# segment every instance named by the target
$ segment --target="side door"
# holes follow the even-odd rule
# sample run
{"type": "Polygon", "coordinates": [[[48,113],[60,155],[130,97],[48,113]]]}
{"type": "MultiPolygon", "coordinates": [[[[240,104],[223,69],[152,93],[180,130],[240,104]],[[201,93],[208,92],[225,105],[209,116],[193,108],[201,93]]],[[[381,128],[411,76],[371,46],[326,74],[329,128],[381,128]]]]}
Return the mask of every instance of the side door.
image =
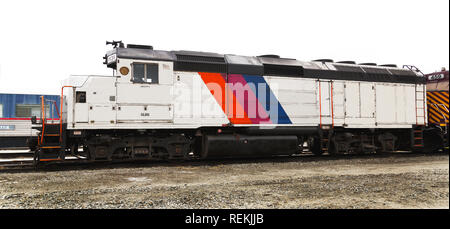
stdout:
{"type": "Polygon", "coordinates": [[[94,76],[89,78],[88,82],[87,82],[89,86],[86,91],[86,96],[88,107],[88,114],[89,124],[94,125],[110,125],[115,123],[116,119],[116,113],[115,102],[116,90],[115,86],[116,78],[114,77],[98,77],[94,76]]]}
{"type": "Polygon", "coordinates": [[[361,117],[360,102],[360,93],[359,82],[345,82],[345,86],[344,92],[345,100],[344,98],[345,104],[345,124],[352,124],[357,122],[357,119],[361,117]]]}
{"type": "Polygon", "coordinates": [[[376,106],[375,87],[374,83],[370,82],[345,82],[345,88],[344,92],[345,96],[345,124],[350,125],[366,125],[364,126],[371,125],[369,126],[375,125],[376,106]]]}
{"type": "Polygon", "coordinates": [[[331,81],[320,80],[319,82],[318,80],[319,93],[320,105],[319,109],[320,117],[320,121],[318,121],[322,124],[329,125],[333,123],[332,116],[332,106],[331,99],[332,101],[331,94],[331,81]]]}

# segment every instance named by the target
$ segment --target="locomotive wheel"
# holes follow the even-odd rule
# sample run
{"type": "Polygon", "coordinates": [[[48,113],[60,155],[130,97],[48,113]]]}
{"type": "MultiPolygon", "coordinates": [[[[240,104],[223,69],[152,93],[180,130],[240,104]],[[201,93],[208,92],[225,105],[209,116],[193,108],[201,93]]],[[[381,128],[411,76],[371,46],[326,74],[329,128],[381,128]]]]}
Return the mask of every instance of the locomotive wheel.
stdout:
{"type": "Polygon", "coordinates": [[[424,131],[424,147],[422,151],[425,153],[433,153],[437,152],[441,149],[445,147],[444,144],[444,140],[441,134],[437,131],[433,129],[434,130],[430,130],[424,131]]]}
{"type": "Polygon", "coordinates": [[[62,149],[59,153],[59,158],[64,161],[65,159],[65,151],[63,150],[62,149]]]}
{"type": "Polygon", "coordinates": [[[78,144],[74,144],[70,147],[70,151],[72,155],[78,155],[79,151],[78,153],[78,144]]]}
{"type": "Polygon", "coordinates": [[[335,155],[339,153],[338,148],[337,142],[333,139],[330,139],[330,141],[328,145],[328,153],[331,155],[335,155]]]}
{"type": "Polygon", "coordinates": [[[308,142],[308,144],[312,153],[315,155],[322,155],[323,153],[323,151],[321,147],[320,138],[316,137],[315,138],[311,138],[308,142]]]}
{"type": "Polygon", "coordinates": [[[86,156],[89,161],[95,161],[96,159],[95,151],[95,147],[90,145],[87,145],[87,147],[86,145],[84,149],[83,147],[83,151],[85,151],[86,156]]]}
{"type": "Polygon", "coordinates": [[[35,151],[33,159],[33,165],[36,169],[39,164],[40,159],[41,149],[37,149],[39,150],[35,151]]]}

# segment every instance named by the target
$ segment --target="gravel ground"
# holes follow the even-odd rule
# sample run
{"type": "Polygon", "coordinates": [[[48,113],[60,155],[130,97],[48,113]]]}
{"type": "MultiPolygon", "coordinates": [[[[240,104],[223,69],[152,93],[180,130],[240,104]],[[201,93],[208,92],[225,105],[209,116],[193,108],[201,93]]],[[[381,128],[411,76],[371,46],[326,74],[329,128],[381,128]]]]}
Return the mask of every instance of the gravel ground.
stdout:
{"type": "Polygon", "coordinates": [[[0,208],[445,208],[449,209],[449,155],[426,156],[422,155],[400,156],[330,159],[315,160],[298,158],[286,160],[275,159],[271,160],[258,160],[254,162],[250,160],[215,162],[200,162],[176,164],[160,163],[107,166],[83,169],[75,168],[49,171],[8,173],[0,171],[0,208]]]}

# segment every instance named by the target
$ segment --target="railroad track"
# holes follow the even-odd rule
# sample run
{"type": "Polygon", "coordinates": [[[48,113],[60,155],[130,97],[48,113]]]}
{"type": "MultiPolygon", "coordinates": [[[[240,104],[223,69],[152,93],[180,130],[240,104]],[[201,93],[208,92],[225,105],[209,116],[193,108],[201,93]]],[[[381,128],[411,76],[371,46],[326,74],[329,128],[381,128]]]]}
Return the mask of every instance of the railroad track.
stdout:
{"type": "Polygon", "coordinates": [[[33,152],[28,150],[1,150],[0,153],[0,170],[2,170],[12,168],[32,168],[33,166],[33,152]]]}
{"type": "MultiPolygon", "coordinates": [[[[34,153],[33,151],[25,150],[0,150],[0,171],[10,170],[25,169],[36,169],[36,168],[33,162],[34,153]]],[[[61,163],[70,163],[78,160],[81,162],[83,159],[78,158],[69,156],[66,160],[61,163]]],[[[49,163],[47,164],[51,164],[53,163],[49,163]]]]}
{"type": "Polygon", "coordinates": [[[170,166],[195,165],[193,166],[222,164],[243,163],[286,162],[301,161],[313,161],[328,160],[351,159],[375,158],[386,157],[401,157],[422,156],[442,154],[448,154],[448,151],[436,153],[397,152],[393,153],[353,154],[339,155],[330,155],[326,154],[318,156],[308,152],[292,156],[284,156],[252,158],[230,158],[216,159],[194,160],[170,161],[158,161],[146,159],[134,160],[107,161],[91,162],[84,158],[71,156],[67,156],[65,160],[61,161],[48,162],[35,167],[33,163],[33,151],[13,151],[9,152],[5,151],[0,151],[0,172],[11,171],[18,171],[51,170],[59,170],[82,169],[86,168],[93,169],[98,168],[121,167],[159,166],[170,166]]]}

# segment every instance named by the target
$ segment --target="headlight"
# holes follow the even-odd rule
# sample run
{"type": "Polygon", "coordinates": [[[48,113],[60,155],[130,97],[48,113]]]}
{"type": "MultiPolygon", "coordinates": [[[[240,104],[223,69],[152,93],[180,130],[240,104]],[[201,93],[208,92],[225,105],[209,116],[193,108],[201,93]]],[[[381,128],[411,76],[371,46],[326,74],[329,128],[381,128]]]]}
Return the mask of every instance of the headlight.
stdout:
{"type": "Polygon", "coordinates": [[[121,67],[120,69],[120,73],[123,75],[128,75],[129,71],[129,68],[125,67],[121,67]]]}

